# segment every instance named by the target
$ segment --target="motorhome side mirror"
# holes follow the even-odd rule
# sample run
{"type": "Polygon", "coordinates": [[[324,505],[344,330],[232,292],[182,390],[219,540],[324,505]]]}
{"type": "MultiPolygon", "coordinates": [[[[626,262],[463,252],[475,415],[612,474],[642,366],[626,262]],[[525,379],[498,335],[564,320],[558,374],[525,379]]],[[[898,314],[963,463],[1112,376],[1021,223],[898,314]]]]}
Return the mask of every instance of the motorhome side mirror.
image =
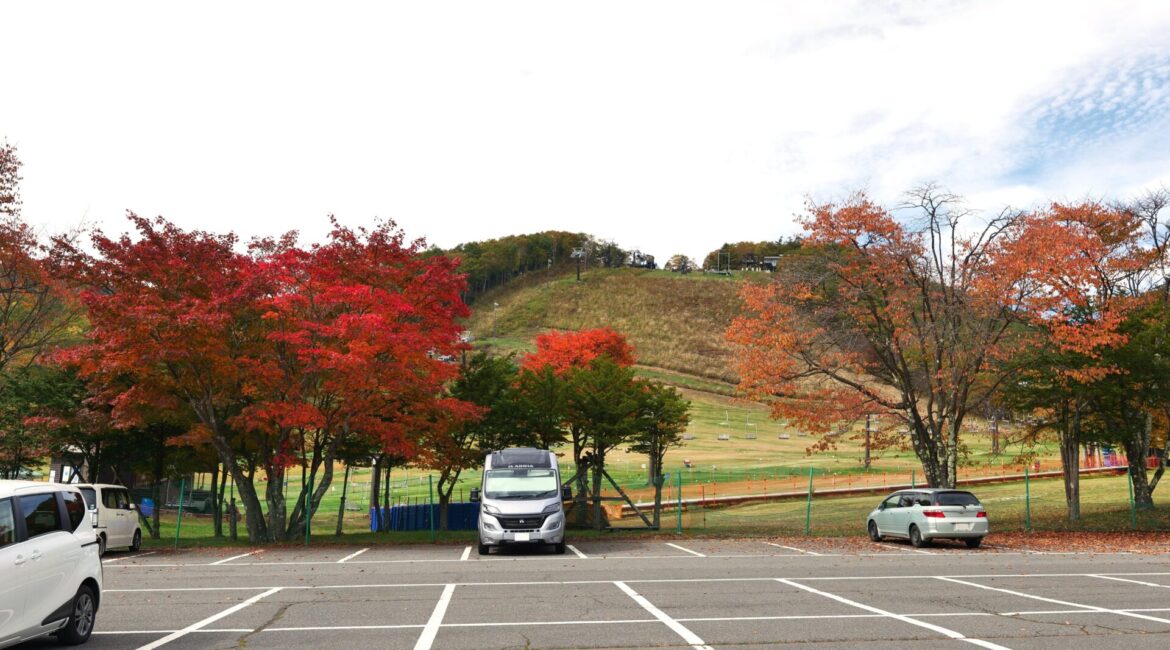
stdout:
{"type": "Polygon", "coordinates": [[[480,492],[479,488],[471,488],[470,492],[469,497],[470,502],[480,502],[480,492]]]}
{"type": "Polygon", "coordinates": [[[567,501],[572,499],[572,492],[570,486],[564,484],[561,491],[562,495],[562,501],[567,501]]]}

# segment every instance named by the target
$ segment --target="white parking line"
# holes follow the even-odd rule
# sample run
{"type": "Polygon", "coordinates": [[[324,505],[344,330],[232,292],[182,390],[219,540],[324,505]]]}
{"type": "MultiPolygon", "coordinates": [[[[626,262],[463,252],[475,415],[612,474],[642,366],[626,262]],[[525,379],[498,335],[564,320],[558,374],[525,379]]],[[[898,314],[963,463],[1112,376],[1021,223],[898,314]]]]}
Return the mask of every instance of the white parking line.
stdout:
{"type": "Polygon", "coordinates": [[[1104,579],[1137,584],[1146,586],[1170,589],[1170,585],[1161,584],[1129,579],[1119,578],[1116,577],[1098,574],[1090,574],[1089,577],[1099,578],[1104,579]]]}
{"type": "Polygon", "coordinates": [[[215,566],[224,564],[240,558],[247,557],[261,552],[258,550],[223,559],[215,562],[209,563],[208,566],[215,566]]]}
{"type": "Polygon", "coordinates": [[[1129,611],[1111,609],[1077,603],[1028,594],[1012,590],[988,586],[973,582],[940,576],[936,578],[945,581],[979,588],[1060,605],[1083,608],[1089,611],[1104,613],[1112,613],[1124,616],[1157,622],[1170,624],[1170,619],[1150,616],[1129,611]]]}
{"type": "Polygon", "coordinates": [[[707,557],[706,555],[681,546],[676,544],[670,543],[666,543],[666,545],[691,554],[698,557],[707,557]]]}
{"type": "Polygon", "coordinates": [[[908,548],[889,544],[877,543],[878,546],[889,548],[905,552],[911,552],[923,554],[934,555],[936,554],[932,552],[914,548],[908,548]]]}
{"type": "Polygon", "coordinates": [[[569,544],[565,546],[580,558],[583,559],[588,559],[588,557],[574,546],[569,544]]]}
{"type": "Polygon", "coordinates": [[[847,605],[882,615],[913,625],[931,630],[953,639],[962,641],[993,650],[1011,650],[1003,646],[979,639],[969,638],[962,634],[953,630],[915,619],[908,616],[897,614],[861,603],[833,594],[810,587],[785,579],[778,579],[777,581],[787,585],[826,597],[847,605]]]}
{"type": "Polygon", "coordinates": [[[131,555],[127,555],[102,561],[103,564],[108,564],[124,560],[131,559],[152,555],[157,553],[153,551],[151,552],[142,553],[131,555]]]}
{"type": "Polygon", "coordinates": [[[460,561],[466,561],[469,559],[471,551],[472,546],[466,546],[463,551],[460,558],[460,561]]]}
{"type": "Polygon", "coordinates": [[[617,581],[614,584],[632,598],[648,612],[671,629],[696,650],[713,650],[701,638],[689,629],[663,612],[623,582],[617,581]]]}
{"type": "Polygon", "coordinates": [[[790,550],[796,551],[803,554],[815,556],[821,556],[822,554],[817,552],[809,551],[802,549],[769,542],[765,542],[765,544],[785,549],[790,550]]]}
{"type": "Polygon", "coordinates": [[[369,550],[369,548],[363,548],[363,549],[344,557],[336,562],[339,563],[346,563],[347,561],[359,556],[369,550]]]}
{"type": "Polygon", "coordinates": [[[149,644],[139,647],[138,650],[152,650],[200,629],[210,624],[245,608],[264,598],[280,591],[281,587],[276,587],[248,599],[236,605],[187,627],[170,634],[149,644]]]}
{"type": "Polygon", "coordinates": [[[456,586],[455,584],[446,584],[438,602],[413,649],[416,650],[429,650],[432,646],[456,586]]]}

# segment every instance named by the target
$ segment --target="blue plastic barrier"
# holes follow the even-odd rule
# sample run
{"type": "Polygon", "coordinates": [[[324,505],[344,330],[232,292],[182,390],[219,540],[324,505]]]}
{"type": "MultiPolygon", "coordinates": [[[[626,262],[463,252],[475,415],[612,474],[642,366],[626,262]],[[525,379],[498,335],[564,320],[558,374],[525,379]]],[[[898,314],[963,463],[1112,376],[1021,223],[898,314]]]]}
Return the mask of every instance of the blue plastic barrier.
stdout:
{"type": "MultiPolygon", "coordinates": [[[[431,506],[422,504],[418,505],[401,505],[388,508],[370,509],[370,531],[377,531],[380,517],[388,522],[390,531],[429,530],[433,519],[437,528],[439,508],[438,504],[431,506]]],[[[449,503],[448,508],[448,529],[453,530],[475,530],[478,526],[479,503],[449,503]]]]}

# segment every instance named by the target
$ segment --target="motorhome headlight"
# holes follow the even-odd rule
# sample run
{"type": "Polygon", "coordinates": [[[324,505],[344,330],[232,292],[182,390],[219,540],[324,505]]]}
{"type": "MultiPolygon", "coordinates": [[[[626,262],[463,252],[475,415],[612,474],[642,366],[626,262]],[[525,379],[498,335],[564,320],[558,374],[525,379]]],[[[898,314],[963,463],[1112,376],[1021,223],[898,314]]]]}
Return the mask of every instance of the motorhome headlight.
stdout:
{"type": "Polygon", "coordinates": [[[501,514],[499,509],[497,507],[487,504],[482,504],[482,511],[488,514],[497,515],[501,514]]]}
{"type": "Polygon", "coordinates": [[[562,508],[562,504],[558,503],[554,503],[547,506],[543,509],[542,514],[551,514],[560,512],[562,508]]]}

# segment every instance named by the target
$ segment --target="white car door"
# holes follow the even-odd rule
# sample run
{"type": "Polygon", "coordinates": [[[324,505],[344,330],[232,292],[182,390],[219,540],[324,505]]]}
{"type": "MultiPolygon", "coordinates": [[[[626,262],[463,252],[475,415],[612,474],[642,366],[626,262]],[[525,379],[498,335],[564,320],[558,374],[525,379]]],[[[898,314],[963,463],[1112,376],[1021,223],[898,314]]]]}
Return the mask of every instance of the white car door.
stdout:
{"type": "Polygon", "coordinates": [[[121,496],[120,503],[124,515],[123,524],[123,533],[126,547],[132,545],[134,533],[138,525],[138,511],[130,506],[132,503],[128,489],[120,489],[121,496]]]}
{"type": "Polygon", "coordinates": [[[23,626],[36,632],[44,618],[70,600],[74,594],[74,586],[68,584],[66,579],[79,559],[81,550],[76,538],[67,530],[62,518],[56,491],[36,494],[23,494],[18,497],[19,509],[18,516],[24,516],[27,539],[21,546],[28,550],[27,559],[28,578],[23,626]]]}
{"type": "Polygon", "coordinates": [[[897,517],[897,510],[899,506],[899,495],[893,495],[884,501],[881,509],[874,519],[877,524],[880,534],[890,534],[894,529],[894,523],[897,517]]]}
{"type": "Polygon", "coordinates": [[[9,639],[18,636],[20,631],[18,617],[25,609],[24,605],[28,571],[28,550],[16,541],[16,520],[12,499],[0,499],[0,573],[4,578],[0,583],[0,644],[9,639]]]}

